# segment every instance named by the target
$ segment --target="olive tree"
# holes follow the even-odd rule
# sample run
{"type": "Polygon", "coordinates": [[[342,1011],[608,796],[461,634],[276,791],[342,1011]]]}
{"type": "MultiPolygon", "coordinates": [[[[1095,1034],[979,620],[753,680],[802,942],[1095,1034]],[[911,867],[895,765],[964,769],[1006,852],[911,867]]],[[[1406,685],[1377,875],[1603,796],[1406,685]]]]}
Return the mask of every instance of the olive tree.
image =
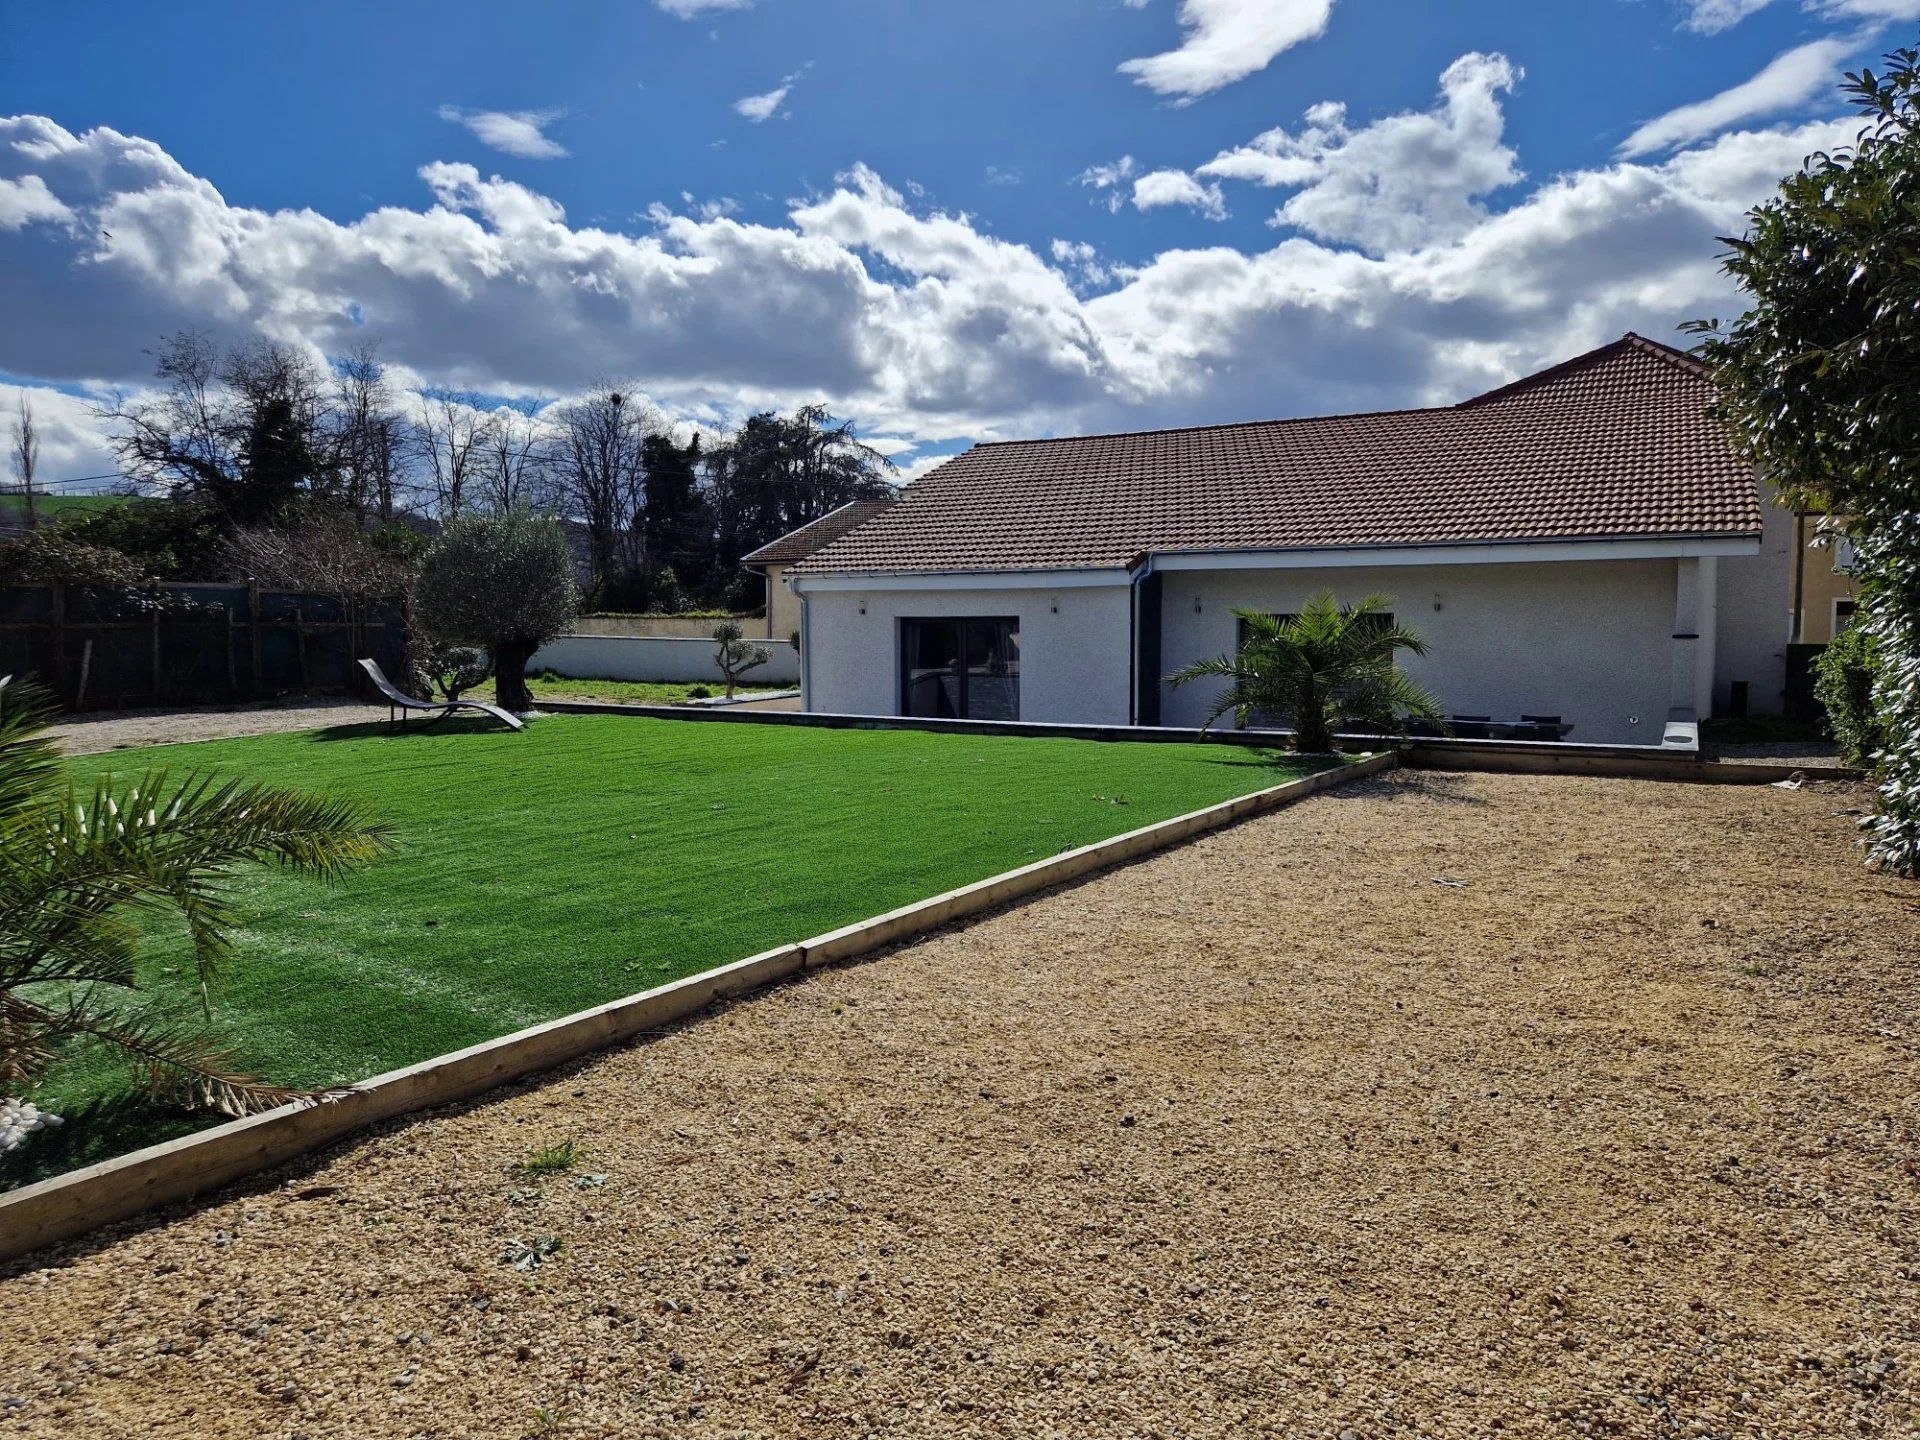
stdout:
{"type": "Polygon", "coordinates": [[[722,674],[727,699],[733,699],[741,676],[747,671],[767,663],[772,655],[767,648],[744,640],[742,627],[736,621],[728,620],[715,627],[712,634],[717,643],[716,663],[722,674]]]}
{"type": "Polygon", "coordinates": [[[534,707],[525,678],[527,663],[540,646],[566,630],[579,608],[574,555],[560,522],[520,511],[497,516],[460,518],[451,522],[425,555],[415,603],[416,616],[427,631],[438,639],[484,647],[493,660],[496,702],[507,710],[524,713],[534,707]]]}
{"type": "Polygon", "coordinates": [[[1810,157],[1773,198],[1749,214],[1746,235],[1731,240],[1724,268],[1742,286],[1748,309],[1731,323],[1699,322],[1702,356],[1714,369],[1722,395],[1721,412],[1743,447],[1795,503],[1844,518],[1852,532],[1862,599],[1861,639],[1870,642],[1871,692],[1882,748],[1869,758],[1881,780],[1881,808],[1864,823],[1870,859],[1893,870],[1920,874],[1920,402],[1920,76],[1920,51],[1905,48],[1888,55],[1886,73],[1848,75],[1844,89],[1864,120],[1853,147],[1810,157]]]}

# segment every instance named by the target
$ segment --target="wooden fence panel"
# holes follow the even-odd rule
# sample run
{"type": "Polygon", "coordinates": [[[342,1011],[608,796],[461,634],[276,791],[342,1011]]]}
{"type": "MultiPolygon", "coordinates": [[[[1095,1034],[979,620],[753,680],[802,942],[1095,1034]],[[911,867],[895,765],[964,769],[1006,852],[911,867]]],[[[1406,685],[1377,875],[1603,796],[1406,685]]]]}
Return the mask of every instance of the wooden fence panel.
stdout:
{"type": "Polygon", "coordinates": [[[0,674],[31,675],[49,686],[69,710],[236,704],[303,695],[366,693],[356,660],[371,656],[391,675],[404,675],[408,618],[401,598],[360,601],[337,595],[266,591],[239,585],[169,584],[136,591],[57,585],[0,587],[0,674]]]}

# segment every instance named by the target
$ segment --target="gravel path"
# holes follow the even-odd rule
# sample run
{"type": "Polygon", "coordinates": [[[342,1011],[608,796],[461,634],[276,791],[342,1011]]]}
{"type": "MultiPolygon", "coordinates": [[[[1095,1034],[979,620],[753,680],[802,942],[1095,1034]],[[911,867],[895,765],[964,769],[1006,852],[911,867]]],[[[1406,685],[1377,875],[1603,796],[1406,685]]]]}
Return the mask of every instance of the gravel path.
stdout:
{"type": "Polygon", "coordinates": [[[1717,744],[1710,748],[1711,758],[1725,763],[1750,763],[1791,764],[1808,770],[1844,767],[1846,763],[1835,744],[1823,741],[1800,742],[1786,741],[1773,741],[1736,744],[1717,744]]]}
{"type": "Polygon", "coordinates": [[[853,967],[829,971],[507,1095],[401,1126],[218,1203],[61,1251],[0,1281],[0,1433],[76,1437],[1076,1437],[1790,1437],[1912,1435],[1920,1359],[1919,887],[1862,871],[1848,829],[1858,789],[1691,786],[1582,779],[1416,775],[1355,786],[853,967]],[[540,1180],[513,1170],[536,1146],[577,1142],[577,1168],[540,1180]]]}
{"type": "Polygon", "coordinates": [[[50,730],[69,754],[87,754],[140,746],[220,739],[387,720],[387,708],[345,700],[239,710],[223,709],[109,712],[69,718],[50,730]]]}

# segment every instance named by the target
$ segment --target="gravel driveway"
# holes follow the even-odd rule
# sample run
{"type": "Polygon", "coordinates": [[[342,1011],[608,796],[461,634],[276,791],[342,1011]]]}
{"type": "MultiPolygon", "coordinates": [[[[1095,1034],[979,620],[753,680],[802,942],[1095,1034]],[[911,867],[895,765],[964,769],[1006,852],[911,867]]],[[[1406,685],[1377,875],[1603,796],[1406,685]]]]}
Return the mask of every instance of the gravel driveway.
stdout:
{"type": "Polygon", "coordinates": [[[1356,785],[850,968],[831,970],[506,1095],[399,1126],[220,1202],[59,1250],[0,1281],[0,1434],[93,1437],[1232,1437],[1910,1436],[1920,1355],[1920,1108],[1916,1069],[1920,888],[1861,870],[1848,828],[1861,791],[1426,774],[1356,785]],[[579,1147],[574,1170],[531,1179],[514,1168],[537,1148],[569,1138],[579,1147]]]}
{"type": "Polygon", "coordinates": [[[294,731],[387,720],[387,708],[348,700],[339,700],[246,709],[216,709],[108,712],[68,718],[50,729],[68,754],[88,754],[141,746],[231,738],[284,731],[294,731]]]}

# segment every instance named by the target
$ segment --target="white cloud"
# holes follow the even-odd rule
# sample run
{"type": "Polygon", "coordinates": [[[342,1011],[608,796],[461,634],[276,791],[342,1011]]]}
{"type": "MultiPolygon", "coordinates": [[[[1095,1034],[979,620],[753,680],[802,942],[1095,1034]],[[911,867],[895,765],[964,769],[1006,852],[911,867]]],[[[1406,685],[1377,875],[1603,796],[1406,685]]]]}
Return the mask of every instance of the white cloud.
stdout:
{"type": "Polygon", "coordinates": [[[739,114],[754,123],[762,123],[772,118],[784,103],[791,89],[791,84],[785,84],[771,91],[757,95],[744,97],[734,102],[733,108],[739,114]]]}
{"type": "Polygon", "coordinates": [[[1131,182],[1139,173],[1138,163],[1130,154],[1110,163],[1092,166],[1076,177],[1075,183],[1089,187],[1101,192],[1101,201],[1110,212],[1116,213],[1125,206],[1131,194],[1131,182]]]}
{"type": "Polygon", "coordinates": [[[784,77],[778,88],[762,94],[745,97],[735,102],[731,108],[754,124],[764,123],[779,113],[794,85],[811,68],[813,62],[808,62],[784,77]]]}
{"type": "MultiPolygon", "coordinates": [[[[113,476],[117,471],[117,461],[104,438],[93,409],[101,396],[71,394],[60,390],[0,383],[0,444],[13,437],[22,396],[29,402],[40,445],[36,481],[40,484],[87,477],[113,476]]],[[[97,481],[84,489],[110,489],[112,483],[97,481]]],[[[9,470],[5,482],[10,488],[15,483],[9,470]]]]}
{"type": "Polygon", "coordinates": [[[1848,39],[1824,39],[1805,44],[1778,56],[1755,76],[1708,99],[1678,107],[1642,125],[1618,147],[1620,155],[1637,158],[1721,132],[1738,123],[1791,110],[1832,91],[1842,63],[1855,47],[1848,39]]]}
{"type": "MultiPolygon", "coordinates": [[[[681,199],[687,212],[709,221],[737,214],[742,208],[739,200],[729,196],[721,196],[702,201],[698,200],[691,192],[682,190],[681,199]]],[[[663,207],[655,206],[650,212],[650,216],[659,224],[672,214],[663,207]]]]}
{"type": "MultiPolygon", "coordinates": [[[[1737,132],[1655,163],[1619,162],[1558,177],[1517,196],[1502,213],[1423,218],[1417,242],[1379,249],[1294,234],[1253,252],[1225,245],[1167,250],[1134,268],[1115,268],[1085,242],[1062,240],[1039,250],[987,234],[967,217],[937,212],[860,165],[774,222],[664,209],[638,234],[574,223],[550,197],[459,163],[423,167],[423,200],[340,221],[306,209],[265,210],[234,204],[151,142],[103,128],[76,135],[43,118],[0,119],[0,180],[22,190],[33,175],[73,219],[0,234],[0,269],[10,277],[8,323],[0,328],[0,372],[74,384],[141,384],[156,339],[188,325],[225,340],[265,334],[334,354],[367,340],[412,381],[505,394],[567,395],[605,374],[626,375],[678,419],[716,428],[754,409],[823,400],[880,434],[938,450],[959,440],[1438,402],[1459,397],[1634,329],[1665,335],[1677,320],[1728,309],[1718,241],[1808,151],[1846,142],[1852,118],[1781,132],[1737,132]]],[[[1131,200],[1138,165],[1116,186],[1131,200]]]]}
{"type": "Polygon", "coordinates": [[[1051,241],[1049,253],[1056,265],[1070,277],[1076,288],[1082,290],[1104,287],[1125,269],[1111,265],[1102,258],[1097,248],[1088,242],[1078,242],[1057,238],[1051,241]]]}
{"type": "Polygon", "coordinates": [[[1185,34],[1178,49],[1124,62],[1118,69],[1157,93],[1180,97],[1183,104],[1261,71],[1284,51],[1325,33],[1335,0],[1181,0],[1177,18],[1185,34]]]}
{"type": "Polygon", "coordinates": [[[71,218],[71,211],[50,192],[44,181],[38,175],[27,175],[18,180],[0,180],[0,229],[15,230],[34,222],[61,221],[71,218]]]}
{"type": "MultiPolygon", "coordinates": [[[[1920,19],[1920,0],[1803,0],[1802,7],[1805,11],[1824,18],[1873,22],[1920,19]]],[[[1723,32],[1770,5],[1773,0],[1685,0],[1688,10],[1685,27],[1698,33],[1711,35],[1723,32]]]]}
{"type": "Polygon", "coordinates": [[[1276,129],[1199,167],[1199,175],[1298,190],[1273,219],[1322,239],[1355,244],[1374,253],[1404,250],[1461,234],[1485,219],[1481,197],[1520,181],[1516,155],[1504,142],[1504,118],[1499,97],[1512,90],[1522,74],[1505,56],[1473,53],[1456,60],[1441,77],[1440,103],[1434,111],[1396,115],[1354,129],[1343,105],[1328,103],[1312,107],[1300,132],[1276,129]]]}
{"type": "Polygon", "coordinates": [[[1140,210],[1165,207],[1191,207],[1211,220],[1225,220],[1227,214],[1221,189],[1217,184],[1205,184],[1183,171],[1168,169],[1156,171],[1140,176],[1134,183],[1131,196],[1133,205],[1140,210]]]}
{"type": "Polygon", "coordinates": [[[749,8],[754,0],[654,0],[657,7],[667,13],[681,19],[693,19],[708,14],[724,11],[749,8]]]}
{"type": "Polygon", "coordinates": [[[1734,27],[1749,16],[1767,7],[1773,0],[1689,0],[1689,13],[1685,27],[1701,34],[1717,34],[1734,27]]]}
{"type": "Polygon", "coordinates": [[[442,105],[438,111],[440,118],[463,126],[488,147],[506,154],[528,159],[552,159],[565,157],[570,153],[544,133],[544,129],[563,114],[557,110],[511,112],[491,111],[466,111],[451,105],[442,105]]]}

